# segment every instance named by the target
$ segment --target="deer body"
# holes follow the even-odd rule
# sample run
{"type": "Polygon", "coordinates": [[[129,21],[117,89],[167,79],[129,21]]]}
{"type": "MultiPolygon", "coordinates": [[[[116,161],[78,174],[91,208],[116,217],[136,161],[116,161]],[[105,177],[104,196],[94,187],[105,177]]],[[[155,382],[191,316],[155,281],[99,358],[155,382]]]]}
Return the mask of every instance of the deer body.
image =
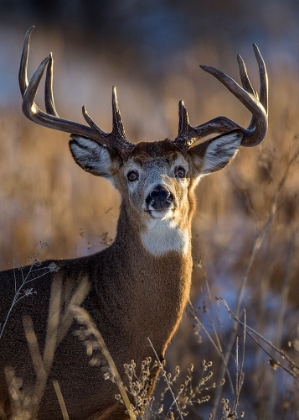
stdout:
{"type": "MultiPolygon", "coordinates": [[[[53,276],[63,276],[64,289],[71,278],[72,289],[77,288],[78,279],[85,276],[94,280],[89,294],[82,305],[90,314],[101,332],[117,366],[121,372],[124,364],[134,360],[138,365],[149,356],[154,357],[147,339],[149,337],[161,359],[164,357],[166,346],[176,328],[189,295],[191,276],[191,267],[188,263],[189,273],[186,272],[185,258],[175,252],[159,257],[153,256],[148,258],[147,251],[137,247],[141,241],[133,235],[125,243],[129,250],[124,252],[123,257],[119,259],[112,248],[93,256],[73,261],[55,261],[60,270],[53,276]],[[124,273],[123,265],[128,263],[127,258],[132,258],[130,251],[135,251],[139,257],[132,272],[124,273]],[[111,268],[107,266],[105,252],[109,253],[111,268]],[[175,266],[169,267],[169,257],[175,266]]],[[[60,419],[60,410],[51,380],[58,379],[62,393],[66,402],[70,418],[79,419],[96,418],[95,413],[104,413],[106,408],[116,406],[115,394],[119,393],[115,385],[103,379],[105,363],[101,366],[89,366],[85,347],[72,332],[79,326],[74,325],[58,347],[39,415],[41,419],[60,419]]],[[[26,314],[32,317],[35,330],[42,347],[47,329],[47,318],[39,316],[48,308],[52,279],[45,276],[41,281],[35,280],[31,286],[36,290],[36,294],[23,300],[15,308],[19,315],[12,313],[4,337],[4,343],[11,343],[10,347],[1,348],[0,358],[3,372],[3,366],[13,366],[27,387],[36,383],[30,356],[22,322],[22,315],[26,314]]],[[[11,272],[4,272],[1,279],[7,277],[7,290],[12,289],[11,272]]],[[[120,411],[120,418],[124,418],[124,406],[119,406],[114,411],[120,411]]],[[[5,317],[8,307],[1,306],[1,320],[5,317]]],[[[108,412],[107,419],[117,418],[115,413],[108,412]]],[[[45,267],[50,262],[44,262],[45,267]]],[[[1,386],[5,384],[4,377],[1,386]]]]}
{"type": "MultiPolygon", "coordinates": [[[[124,364],[134,360],[138,366],[149,356],[154,358],[153,352],[149,345],[148,338],[152,341],[154,348],[162,360],[165,354],[166,347],[178,325],[189,296],[192,269],[191,246],[191,216],[194,210],[194,201],[193,193],[191,189],[182,203],[183,209],[178,214],[181,218],[177,225],[175,220],[154,219],[145,212],[134,211],[134,207],[127,202],[122,202],[116,238],[112,246],[95,255],[74,260],[55,260],[58,271],[36,279],[29,285],[35,289],[35,294],[24,299],[15,306],[14,311],[31,316],[40,342],[44,343],[47,328],[46,317],[39,316],[49,305],[49,299],[53,277],[58,276],[62,277],[62,284],[74,290],[80,278],[87,278],[91,282],[89,294],[82,304],[95,321],[120,372],[124,364]]],[[[73,334],[75,325],[57,348],[55,359],[39,414],[41,419],[58,419],[60,414],[59,402],[53,403],[55,396],[51,378],[57,378],[66,402],[71,401],[67,406],[70,417],[76,419],[76,413],[80,412],[79,418],[93,418],[94,414],[105,412],[106,407],[116,406],[115,396],[118,392],[116,386],[103,379],[103,368],[89,366],[84,347],[73,334]]],[[[3,365],[13,366],[26,384],[34,384],[34,371],[24,372],[24,367],[32,364],[24,332],[21,316],[16,317],[13,312],[8,323],[4,342],[16,342],[14,337],[18,337],[18,356],[11,347],[2,349],[0,358],[3,365]],[[7,337],[10,330],[14,336],[7,337]]],[[[146,164],[157,166],[157,170],[152,177],[148,176],[148,187],[163,183],[159,171],[165,178],[165,159],[173,159],[172,153],[159,157],[164,146],[163,142],[148,144],[155,153],[148,153],[146,164]]],[[[6,290],[11,290],[11,294],[6,293],[8,306],[1,305],[1,319],[5,319],[14,290],[11,271],[2,272],[1,279],[7,279],[6,290]]],[[[107,418],[117,418],[117,410],[121,411],[119,418],[124,418],[124,406],[115,408],[116,413],[108,412],[107,418]]],[[[142,206],[145,200],[137,190],[135,199],[142,206]]],[[[123,180],[119,173],[115,180],[115,184],[121,187],[123,180]]],[[[50,262],[46,261],[39,269],[49,266],[50,262]]],[[[148,194],[146,188],[142,188],[143,194],[148,194]]],[[[23,268],[23,275],[30,268],[23,268]]],[[[168,188],[172,189],[170,178],[168,188]]],[[[173,150],[174,155],[181,153],[173,150]]]]}
{"type": "MultiPolygon", "coordinates": [[[[58,380],[70,419],[127,419],[125,406],[114,399],[119,390],[113,381],[103,379],[108,366],[101,348],[88,349],[88,339],[82,334],[69,309],[72,304],[80,305],[88,312],[102,336],[121,376],[123,383],[127,385],[124,365],[134,359],[138,373],[144,360],[149,357],[155,358],[153,347],[161,361],[164,357],[167,346],[179,324],[190,293],[192,269],[191,240],[191,223],[195,208],[194,189],[201,177],[224,167],[233,159],[240,145],[255,145],[264,138],[267,127],[267,80],[264,63],[257,49],[256,54],[260,69],[261,85],[261,98],[260,103],[250,84],[244,63],[239,61],[243,89],[214,68],[204,68],[221,80],[252,112],[253,118],[248,128],[244,129],[223,116],[197,127],[189,126],[187,111],[181,101],[180,108],[179,135],[175,141],[168,140],[132,144],[126,139],[114,90],[113,95],[113,131],[107,134],[99,129],[83,109],[88,126],[61,119],[57,114],[52,93],[52,56],[43,61],[28,84],[27,67],[31,29],[26,33],[20,71],[20,86],[23,97],[23,112],[32,120],[46,126],[71,133],[70,150],[77,164],[86,171],[109,180],[119,192],[122,198],[115,242],[110,247],[97,254],[72,260],[46,261],[33,270],[29,267],[0,273],[1,302],[0,309],[2,336],[0,340],[0,402],[5,413],[9,416],[13,407],[12,392],[8,390],[9,374],[6,368],[10,365],[23,382],[22,388],[32,397],[36,388],[40,396],[35,415],[44,420],[62,418],[61,410],[51,381],[58,380]],[[46,66],[47,70],[45,96],[46,113],[40,110],[34,102],[36,91],[46,66]],[[22,298],[10,309],[17,287],[25,277],[30,296],[24,296],[25,285],[22,291],[22,298]],[[224,133],[219,136],[191,147],[196,140],[212,132],[224,133]],[[38,366],[32,355],[36,340],[43,362],[38,366]],[[36,339],[27,332],[31,320],[36,339]],[[81,287],[83,291],[78,299],[77,292],[81,287]],[[46,373],[40,374],[40,365],[46,373]]],[[[157,369],[152,372],[153,383],[148,387],[148,395],[152,392],[157,369]]]]}

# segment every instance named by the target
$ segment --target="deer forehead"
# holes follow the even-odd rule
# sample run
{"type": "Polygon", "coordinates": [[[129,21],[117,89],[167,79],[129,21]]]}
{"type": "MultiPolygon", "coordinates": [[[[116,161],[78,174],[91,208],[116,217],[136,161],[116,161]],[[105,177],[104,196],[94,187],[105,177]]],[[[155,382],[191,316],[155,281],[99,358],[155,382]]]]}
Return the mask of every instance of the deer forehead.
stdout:
{"type": "Polygon", "coordinates": [[[165,156],[152,157],[148,156],[139,156],[133,157],[128,159],[124,166],[124,174],[127,175],[131,171],[136,171],[143,177],[147,177],[151,175],[155,175],[159,176],[164,175],[174,177],[174,171],[177,167],[182,166],[187,172],[189,168],[189,164],[187,160],[180,154],[170,154],[165,156]]]}

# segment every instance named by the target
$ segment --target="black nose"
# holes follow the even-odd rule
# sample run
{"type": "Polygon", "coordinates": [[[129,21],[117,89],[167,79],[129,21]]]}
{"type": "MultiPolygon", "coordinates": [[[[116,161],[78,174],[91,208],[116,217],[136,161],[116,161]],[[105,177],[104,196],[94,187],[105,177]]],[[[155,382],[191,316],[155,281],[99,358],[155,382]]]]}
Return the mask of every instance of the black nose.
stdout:
{"type": "Polygon", "coordinates": [[[167,189],[162,186],[157,186],[151,191],[146,200],[148,206],[151,206],[153,209],[158,210],[163,210],[167,209],[171,206],[173,199],[172,195],[167,189]]]}
{"type": "Polygon", "coordinates": [[[170,192],[161,186],[157,186],[149,195],[149,197],[154,200],[162,200],[160,201],[167,200],[170,196],[170,192]]]}

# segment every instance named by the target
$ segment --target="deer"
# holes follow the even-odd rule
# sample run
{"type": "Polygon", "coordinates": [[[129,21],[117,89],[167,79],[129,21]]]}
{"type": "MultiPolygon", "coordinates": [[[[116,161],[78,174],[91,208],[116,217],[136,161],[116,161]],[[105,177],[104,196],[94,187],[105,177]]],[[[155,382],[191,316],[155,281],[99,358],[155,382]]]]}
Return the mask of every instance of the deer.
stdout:
{"type": "MultiPolygon", "coordinates": [[[[145,141],[134,143],[128,140],[123,125],[115,86],[112,90],[112,132],[105,132],[99,128],[83,106],[82,111],[86,124],[71,121],[60,117],[56,109],[53,91],[53,60],[52,53],[43,60],[29,81],[27,73],[32,26],[25,35],[19,71],[19,84],[22,97],[22,111],[28,119],[42,126],[71,134],[69,148],[74,160],[83,170],[106,179],[118,190],[121,200],[116,236],[112,245],[95,254],[72,259],[47,260],[39,263],[35,269],[30,266],[0,272],[1,301],[0,314],[1,329],[0,348],[0,406],[8,418],[12,412],[13,396],[8,381],[13,370],[19,379],[17,390],[33,391],[42,370],[46,372],[34,419],[63,419],[62,410],[53,386],[53,381],[58,381],[69,419],[112,420],[129,418],[126,406],[114,397],[119,393],[114,380],[106,380],[107,365],[101,349],[92,349],[90,353],[98,351],[97,366],[92,366],[86,355],[87,345],[82,338],[73,312],[67,309],[75,302],[90,315],[95,327],[99,331],[119,373],[122,383],[126,386],[125,364],[133,360],[139,372],[143,361],[154,357],[154,351],[162,363],[168,345],[177,329],[189,299],[192,273],[191,223],[196,207],[195,188],[201,178],[225,167],[234,159],[240,147],[252,147],[258,145],[266,135],[268,124],[268,78],[265,63],[257,46],[252,44],[259,70],[260,87],[259,94],[253,88],[243,59],[237,55],[241,85],[220,70],[210,66],[200,65],[202,69],[218,79],[253,115],[247,129],[227,117],[219,116],[197,126],[191,126],[184,102],[179,102],[178,136],[173,140],[145,141]],[[36,93],[45,74],[44,98],[45,112],[35,103],[36,93]],[[36,346],[43,349],[44,365],[38,365],[30,349],[36,346]],[[53,354],[50,365],[45,361],[47,352],[53,354]],[[21,298],[11,306],[17,290],[21,298]],[[45,350],[50,342],[54,342],[51,351],[45,350]],[[82,293],[76,298],[79,288],[82,293]]],[[[151,374],[151,384],[146,392],[152,394],[160,367],[159,363],[151,374]]]]}

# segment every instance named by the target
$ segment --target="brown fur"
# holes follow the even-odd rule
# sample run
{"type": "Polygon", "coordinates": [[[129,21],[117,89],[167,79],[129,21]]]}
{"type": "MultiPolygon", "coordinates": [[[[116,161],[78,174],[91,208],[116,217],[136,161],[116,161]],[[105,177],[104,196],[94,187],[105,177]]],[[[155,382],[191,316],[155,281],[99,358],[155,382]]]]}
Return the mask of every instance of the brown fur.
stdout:
{"type": "MultiPolygon", "coordinates": [[[[114,184],[121,194],[122,200],[116,238],[110,247],[92,256],[71,260],[54,260],[59,272],[50,272],[47,268],[52,261],[46,261],[31,271],[29,266],[16,271],[11,270],[0,273],[1,296],[0,321],[6,319],[15,291],[14,275],[20,283],[22,276],[29,274],[31,280],[28,285],[35,293],[20,300],[11,312],[0,343],[0,400],[4,401],[6,414],[10,412],[7,385],[4,373],[5,366],[13,367],[17,376],[22,378],[24,389],[28,394],[37,381],[22,322],[24,315],[31,317],[41,353],[45,345],[51,286],[56,279],[61,282],[62,302],[60,312],[64,311],[82,280],[87,279],[90,290],[81,304],[89,313],[103,337],[124,383],[126,383],[123,366],[134,359],[139,372],[142,361],[149,357],[156,359],[153,350],[149,344],[148,337],[160,359],[164,358],[166,349],[179,324],[190,293],[192,268],[191,245],[191,222],[195,207],[194,189],[200,174],[198,159],[204,160],[205,156],[196,156],[197,161],[195,166],[191,152],[184,154],[168,141],[164,141],[138,144],[127,160],[122,160],[114,153],[104,150],[110,166],[107,171],[107,162],[96,162],[96,168],[85,165],[86,158],[72,150],[77,163],[90,172],[113,178],[114,184]],[[175,203],[174,222],[177,227],[187,232],[187,245],[183,253],[176,249],[157,255],[151,254],[142,243],[141,234],[147,231],[152,216],[141,209],[144,202],[144,189],[154,186],[155,182],[164,183],[173,194],[175,203]],[[131,192],[125,174],[127,168],[137,164],[143,174],[136,192],[131,192]],[[176,161],[183,162],[187,170],[186,178],[179,180],[173,174],[173,166],[176,161]]],[[[116,385],[103,377],[107,366],[103,356],[98,352],[99,367],[89,366],[85,346],[74,333],[80,328],[74,320],[66,333],[57,335],[55,356],[38,413],[41,420],[62,419],[61,410],[51,381],[58,380],[70,419],[126,419],[124,405],[115,401],[115,395],[119,393],[116,385]]],[[[78,138],[78,142],[86,148],[89,144],[87,140],[78,138]]],[[[152,378],[156,375],[158,371],[153,371],[152,378]]]]}

